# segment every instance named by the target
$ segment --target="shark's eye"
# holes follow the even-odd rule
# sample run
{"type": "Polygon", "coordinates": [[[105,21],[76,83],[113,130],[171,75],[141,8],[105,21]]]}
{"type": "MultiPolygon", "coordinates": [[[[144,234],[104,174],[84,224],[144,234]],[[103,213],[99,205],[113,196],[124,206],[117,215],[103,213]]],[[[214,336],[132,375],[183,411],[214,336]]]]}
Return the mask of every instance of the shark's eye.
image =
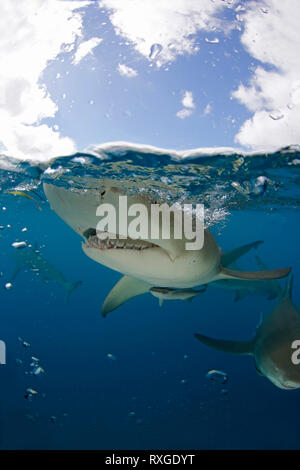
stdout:
{"type": "Polygon", "coordinates": [[[83,235],[86,239],[90,239],[88,238],[92,236],[96,236],[96,234],[97,234],[95,229],[94,228],[91,228],[87,229],[84,233],[83,231],[83,235]]]}

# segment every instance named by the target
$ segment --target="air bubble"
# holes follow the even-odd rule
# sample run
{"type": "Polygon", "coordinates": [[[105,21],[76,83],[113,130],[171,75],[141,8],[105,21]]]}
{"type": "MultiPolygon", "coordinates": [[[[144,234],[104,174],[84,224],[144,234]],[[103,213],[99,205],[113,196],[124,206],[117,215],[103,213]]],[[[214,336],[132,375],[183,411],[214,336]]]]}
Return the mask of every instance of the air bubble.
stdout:
{"type": "Polygon", "coordinates": [[[220,383],[218,384],[223,384],[227,383],[229,378],[227,374],[225,372],[218,370],[213,370],[215,369],[211,370],[206,374],[206,378],[213,382],[220,383]]]}

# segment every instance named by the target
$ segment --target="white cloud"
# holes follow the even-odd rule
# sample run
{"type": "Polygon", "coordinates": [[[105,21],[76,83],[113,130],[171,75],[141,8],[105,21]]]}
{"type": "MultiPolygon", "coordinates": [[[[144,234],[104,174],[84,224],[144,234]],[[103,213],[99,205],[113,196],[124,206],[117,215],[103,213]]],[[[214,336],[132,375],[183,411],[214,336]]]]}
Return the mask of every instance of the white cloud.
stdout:
{"type": "Polygon", "coordinates": [[[67,155],[76,151],[74,143],[69,137],[63,137],[57,132],[45,124],[34,126],[29,126],[21,124],[17,124],[14,128],[10,122],[7,127],[2,127],[3,134],[5,135],[5,145],[9,152],[10,156],[22,159],[31,159],[40,161],[45,160],[51,157],[63,155],[67,155]]]}
{"type": "Polygon", "coordinates": [[[84,58],[89,54],[91,54],[96,47],[103,41],[103,39],[95,37],[92,38],[86,41],[80,43],[74,56],[73,63],[75,65],[79,64],[82,60],[84,58]]]}
{"type": "Polygon", "coordinates": [[[118,64],[118,72],[122,75],[127,77],[130,78],[136,77],[138,74],[136,70],[130,67],[125,65],[126,64],[118,64]]]}
{"type": "Polygon", "coordinates": [[[193,97],[193,93],[190,91],[186,91],[183,93],[183,97],[181,101],[181,102],[183,106],[183,109],[182,109],[176,113],[176,116],[181,119],[184,119],[191,116],[195,108],[194,98],[193,97]]]}
{"type": "Polygon", "coordinates": [[[184,119],[191,116],[193,112],[192,110],[187,108],[184,108],[182,109],[176,113],[176,116],[181,119],[184,119]]]}
{"type": "Polygon", "coordinates": [[[76,10],[89,4],[89,2],[81,1],[35,0],[20,0],[16,2],[9,0],[0,0],[0,62],[1,66],[0,75],[0,113],[1,141],[7,153],[19,158],[31,158],[42,159],[59,154],[73,152],[75,147],[71,139],[61,137],[59,133],[41,122],[44,119],[54,117],[57,111],[57,107],[42,82],[42,75],[50,61],[55,59],[61,51],[71,51],[74,47],[76,38],[82,36],[82,20],[81,13],[76,10]]]}
{"type": "Polygon", "coordinates": [[[212,109],[212,107],[210,103],[208,103],[205,108],[203,112],[204,115],[209,115],[211,113],[212,109]]]}
{"type": "MultiPolygon", "coordinates": [[[[228,6],[225,2],[218,1],[198,0],[101,0],[99,4],[110,11],[109,16],[117,34],[129,40],[137,51],[150,60],[155,60],[157,67],[167,62],[175,60],[177,55],[197,53],[194,35],[200,30],[210,31],[215,27],[219,27],[224,31],[228,26],[223,19],[222,23],[215,15],[228,6]]],[[[237,1],[233,0],[232,5],[237,1]]]]}
{"type": "Polygon", "coordinates": [[[185,91],[182,100],[182,105],[186,108],[194,109],[195,107],[193,96],[193,93],[190,91],[185,91]]]}
{"type": "Polygon", "coordinates": [[[248,85],[241,84],[232,95],[255,114],[243,124],[236,137],[236,141],[241,144],[253,148],[276,148],[300,142],[300,72],[299,52],[300,48],[299,22],[300,16],[300,0],[290,0],[286,2],[279,0],[266,0],[263,5],[264,11],[257,7],[257,2],[250,3],[244,16],[245,29],[242,38],[243,45],[252,56],[263,64],[274,65],[273,70],[268,69],[262,65],[257,67],[248,85]]]}

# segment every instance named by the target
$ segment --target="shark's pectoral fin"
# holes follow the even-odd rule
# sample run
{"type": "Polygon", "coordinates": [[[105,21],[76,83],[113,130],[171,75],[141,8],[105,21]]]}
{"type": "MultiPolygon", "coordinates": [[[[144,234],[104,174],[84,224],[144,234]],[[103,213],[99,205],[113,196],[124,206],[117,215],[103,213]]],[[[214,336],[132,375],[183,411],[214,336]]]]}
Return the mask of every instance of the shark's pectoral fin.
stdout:
{"type": "Polygon", "coordinates": [[[222,279],[230,279],[253,280],[266,280],[279,279],[288,276],[292,268],[285,268],[273,270],[259,271],[237,271],[225,268],[221,266],[220,272],[217,280],[222,279]]]}
{"type": "Polygon", "coordinates": [[[123,276],[118,282],[112,289],[107,296],[103,304],[102,309],[102,316],[106,317],[105,316],[133,297],[143,294],[149,291],[152,286],[149,284],[137,279],[127,276],[123,276]]]}
{"type": "Polygon", "coordinates": [[[162,307],[163,303],[163,299],[159,298],[159,306],[162,307]]]}
{"type": "Polygon", "coordinates": [[[207,346],[220,351],[228,353],[237,354],[244,354],[253,355],[253,346],[254,342],[253,340],[249,341],[235,341],[221,340],[212,338],[196,333],[194,337],[207,346]]]}

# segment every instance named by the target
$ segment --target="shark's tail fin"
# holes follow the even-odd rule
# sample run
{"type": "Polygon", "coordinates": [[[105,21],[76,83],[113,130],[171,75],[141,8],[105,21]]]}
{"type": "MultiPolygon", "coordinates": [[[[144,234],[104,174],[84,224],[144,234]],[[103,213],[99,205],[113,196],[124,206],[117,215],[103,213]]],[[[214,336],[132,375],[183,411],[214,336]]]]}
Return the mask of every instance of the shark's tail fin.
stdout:
{"type": "Polygon", "coordinates": [[[235,354],[242,354],[253,355],[253,340],[249,341],[238,341],[220,340],[212,338],[196,333],[194,337],[207,346],[222,352],[230,353],[235,354]]]}
{"type": "Polygon", "coordinates": [[[82,281],[77,281],[75,282],[70,282],[68,285],[66,295],[66,299],[67,303],[69,302],[70,298],[70,297],[72,293],[78,286],[82,284],[82,281]]]}

